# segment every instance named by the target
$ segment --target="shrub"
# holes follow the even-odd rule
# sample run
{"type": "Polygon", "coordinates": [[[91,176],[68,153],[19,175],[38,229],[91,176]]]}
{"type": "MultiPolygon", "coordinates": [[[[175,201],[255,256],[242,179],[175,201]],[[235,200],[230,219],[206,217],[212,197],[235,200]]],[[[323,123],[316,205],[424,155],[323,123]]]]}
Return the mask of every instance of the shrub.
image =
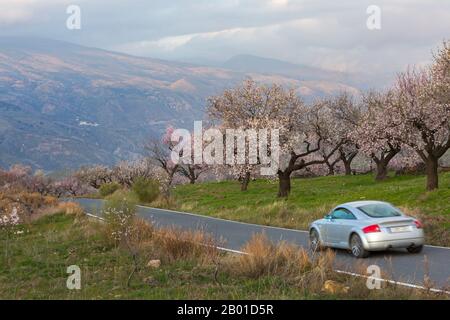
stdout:
{"type": "Polygon", "coordinates": [[[121,188],[121,186],[117,183],[108,183],[101,185],[101,186],[99,190],[100,194],[102,197],[106,197],[112,194],[121,188]]]}
{"type": "Polygon", "coordinates": [[[136,211],[137,198],[132,193],[121,190],[117,190],[114,194],[110,195],[104,205],[102,212],[108,227],[108,235],[113,238],[117,242],[128,241],[131,235],[136,211]]]}
{"type": "Polygon", "coordinates": [[[155,180],[142,178],[138,178],[134,184],[133,183],[132,189],[137,196],[139,200],[139,201],[148,203],[152,202],[158,198],[160,191],[160,187],[159,183],[155,180]]]}

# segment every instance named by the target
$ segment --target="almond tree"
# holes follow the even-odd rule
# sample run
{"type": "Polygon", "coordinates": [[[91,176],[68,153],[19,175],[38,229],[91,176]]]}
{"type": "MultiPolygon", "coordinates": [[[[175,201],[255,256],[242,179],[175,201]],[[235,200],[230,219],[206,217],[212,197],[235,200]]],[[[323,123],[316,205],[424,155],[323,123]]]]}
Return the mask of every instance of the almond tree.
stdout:
{"type": "MultiPolygon", "coordinates": [[[[321,149],[320,153],[320,157],[324,160],[324,163],[328,171],[325,175],[331,176],[335,175],[336,171],[336,167],[337,165],[341,160],[341,159],[338,154],[334,154],[332,157],[328,157],[329,149],[330,151],[331,146],[325,146],[321,149]]],[[[320,174],[320,168],[316,168],[318,169],[314,171],[318,171],[320,174]]]]}
{"type": "Polygon", "coordinates": [[[435,101],[447,107],[447,109],[450,108],[450,40],[446,40],[448,41],[444,41],[442,47],[439,48],[437,52],[434,56],[434,60],[432,65],[430,69],[431,82],[430,87],[430,93],[435,101]]]}
{"type": "Polygon", "coordinates": [[[15,164],[10,167],[9,170],[0,170],[0,187],[8,189],[8,188],[12,188],[16,187],[21,188],[26,188],[27,182],[32,173],[32,167],[26,166],[19,164],[15,164]]]}
{"type": "Polygon", "coordinates": [[[67,196],[65,195],[72,196],[77,196],[89,193],[90,189],[80,181],[80,180],[73,176],[69,176],[57,181],[54,181],[51,185],[51,194],[58,197],[67,196]]]}
{"type": "Polygon", "coordinates": [[[33,175],[28,175],[25,181],[25,185],[28,191],[31,192],[36,192],[42,195],[47,195],[51,194],[52,190],[52,188],[53,180],[49,177],[41,170],[37,170],[33,175]]]}
{"type": "Polygon", "coordinates": [[[148,158],[144,158],[139,160],[131,161],[122,161],[112,169],[113,180],[125,187],[130,188],[134,183],[139,178],[151,179],[157,177],[154,166],[148,158]]]}
{"type": "Polygon", "coordinates": [[[329,113],[321,102],[316,103],[311,106],[306,106],[301,102],[297,96],[291,96],[294,102],[292,107],[288,109],[288,115],[284,121],[286,121],[280,136],[280,144],[282,151],[278,172],[279,184],[278,197],[287,197],[291,190],[291,177],[292,173],[318,164],[324,164],[339,148],[342,144],[338,143],[328,151],[324,151],[325,141],[329,140],[330,136],[330,124],[329,113]]]}
{"type": "Polygon", "coordinates": [[[360,151],[371,158],[376,163],[376,180],[383,180],[387,178],[388,170],[388,165],[393,158],[400,152],[402,141],[392,127],[390,120],[392,106],[395,105],[396,96],[393,90],[382,93],[372,92],[363,97],[363,102],[366,107],[366,112],[364,112],[358,125],[352,133],[352,139],[358,146],[360,151]]]}
{"type": "Polygon", "coordinates": [[[330,167],[330,165],[335,164],[340,161],[343,163],[346,176],[352,174],[351,165],[359,150],[357,144],[351,139],[352,133],[359,124],[361,117],[361,108],[360,104],[356,103],[352,95],[346,92],[344,92],[330,99],[326,99],[325,102],[326,107],[329,113],[329,136],[327,140],[327,143],[332,146],[340,145],[337,151],[337,155],[334,160],[330,164],[327,160],[326,164],[330,167]]]}
{"type": "Polygon", "coordinates": [[[152,164],[162,169],[166,175],[166,181],[164,181],[163,185],[167,186],[167,194],[169,189],[173,182],[174,177],[178,170],[180,165],[177,163],[173,163],[170,155],[176,144],[176,143],[171,141],[171,136],[174,131],[174,127],[168,127],[165,133],[161,139],[157,139],[155,138],[151,139],[145,147],[149,155],[149,159],[151,160],[152,164]]]}
{"type": "MultiPolygon", "coordinates": [[[[225,91],[222,95],[209,99],[208,112],[210,119],[219,121],[223,128],[228,128],[244,130],[253,129],[279,129],[280,158],[272,160],[278,161],[278,168],[276,175],[279,181],[278,197],[287,197],[291,189],[291,176],[293,172],[318,164],[323,164],[340,146],[333,147],[322,159],[318,159],[318,154],[328,136],[326,113],[322,103],[317,103],[312,106],[306,106],[293,89],[287,90],[276,84],[270,86],[260,85],[252,80],[246,80],[241,86],[225,91]]],[[[246,167],[245,180],[247,182],[253,168],[261,166],[260,158],[255,165],[246,167]]]]}
{"type": "MultiPolygon", "coordinates": [[[[180,151],[180,157],[182,160],[178,166],[178,173],[182,176],[188,179],[190,184],[195,184],[201,175],[205,173],[210,169],[208,165],[203,163],[201,164],[196,164],[194,160],[195,156],[194,144],[193,142],[195,137],[193,133],[191,133],[190,140],[191,144],[190,145],[190,154],[183,154],[183,151],[180,151]]],[[[170,138],[166,133],[166,137],[162,140],[164,140],[166,145],[170,146],[172,143],[170,138]]],[[[202,139],[205,130],[202,129],[202,139]]],[[[173,129],[170,129],[169,132],[173,132],[173,129]]],[[[196,150],[202,152],[204,150],[196,150]]]]}
{"type": "MultiPolygon", "coordinates": [[[[225,90],[221,95],[208,98],[207,112],[210,120],[214,123],[219,124],[222,131],[233,129],[236,132],[241,132],[248,133],[254,130],[265,129],[269,130],[282,128],[290,110],[300,103],[293,90],[287,91],[278,85],[267,86],[258,84],[251,79],[247,79],[240,85],[232,89],[225,90]]],[[[250,154],[246,151],[245,158],[245,164],[240,164],[236,161],[226,164],[232,174],[240,180],[241,184],[241,190],[245,192],[249,183],[257,168],[261,167],[261,160],[258,153],[256,161],[249,161],[250,154]]],[[[248,134],[245,138],[245,145],[252,147],[248,134]]],[[[238,149],[234,148],[236,154],[238,149]]],[[[269,146],[271,142],[267,140],[269,146]]]]}
{"type": "Polygon", "coordinates": [[[113,178],[113,173],[111,169],[106,166],[102,165],[97,165],[89,167],[82,167],[73,175],[81,182],[90,186],[93,188],[98,189],[104,184],[112,182],[113,178]]]}
{"type": "Polygon", "coordinates": [[[205,166],[203,165],[189,164],[184,164],[180,165],[179,170],[178,170],[181,175],[188,179],[190,184],[195,184],[199,177],[209,169],[205,166]]]}
{"type": "Polygon", "coordinates": [[[402,142],[415,150],[426,165],[427,182],[426,189],[430,191],[438,188],[438,161],[447,151],[450,147],[450,108],[446,97],[449,93],[445,87],[436,93],[435,89],[441,84],[436,85],[435,81],[440,81],[436,73],[450,72],[446,63],[447,70],[440,71],[442,67],[441,62],[446,62],[449,55],[448,47],[445,47],[435,59],[434,64],[429,68],[422,70],[409,70],[399,75],[395,86],[398,96],[398,102],[394,104],[390,112],[392,125],[390,126],[392,134],[397,136],[402,142]]]}

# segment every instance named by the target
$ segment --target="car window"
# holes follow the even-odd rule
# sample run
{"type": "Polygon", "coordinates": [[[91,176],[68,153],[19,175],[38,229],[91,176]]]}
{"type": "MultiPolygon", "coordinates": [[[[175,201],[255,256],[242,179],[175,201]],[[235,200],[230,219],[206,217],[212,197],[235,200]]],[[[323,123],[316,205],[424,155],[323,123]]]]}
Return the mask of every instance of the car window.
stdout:
{"type": "Polygon", "coordinates": [[[336,219],[355,220],[356,218],[349,210],[342,208],[337,208],[339,209],[335,209],[332,213],[332,218],[335,219],[336,219]]]}
{"type": "Polygon", "coordinates": [[[399,210],[394,207],[393,206],[386,203],[378,203],[374,204],[369,204],[357,207],[361,210],[361,211],[370,217],[377,218],[394,217],[401,216],[402,214],[399,210]]]}

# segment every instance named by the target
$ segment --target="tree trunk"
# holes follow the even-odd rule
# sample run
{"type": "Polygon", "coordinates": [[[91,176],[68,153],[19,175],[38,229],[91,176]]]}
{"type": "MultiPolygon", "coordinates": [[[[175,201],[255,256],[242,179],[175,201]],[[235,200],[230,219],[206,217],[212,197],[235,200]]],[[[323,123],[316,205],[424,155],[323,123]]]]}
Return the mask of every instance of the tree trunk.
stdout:
{"type": "Polygon", "coordinates": [[[388,165],[391,160],[400,152],[400,148],[397,148],[391,147],[390,151],[386,154],[383,155],[379,158],[372,156],[372,158],[376,164],[377,168],[377,170],[375,180],[380,181],[380,180],[384,180],[387,178],[388,172],[388,165]]]}
{"type": "Polygon", "coordinates": [[[195,184],[196,180],[195,169],[192,167],[190,166],[188,167],[189,173],[190,184],[195,184]]]}
{"type": "Polygon", "coordinates": [[[279,186],[278,197],[285,198],[287,198],[288,197],[291,190],[291,180],[290,178],[291,172],[280,172],[278,173],[279,181],[279,186]]]}
{"type": "Polygon", "coordinates": [[[345,175],[348,176],[352,174],[351,165],[351,161],[344,161],[343,159],[343,162],[345,170],[345,175]]]}
{"type": "Polygon", "coordinates": [[[434,157],[431,156],[427,159],[426,164],[427,184],[427,190],[430,191],[434,190],[438,188],[438,159],[434,157]]]}
{"type": "Polygon", "coordinates": [[[352,171],[351,166],[352,161],[353,161],[357,154],[357,152],[353,152],[347,155],[342,149],[339,150],[340,154],[340,160],[343,162],[346,176],[352,175],[352,171]]]}
{"type": "Polygon", "coordinates": [[[387,168],[387,164],[386,161],[382,160],[376,163],[376,165],[377,167],[375,180],[380,181],[385,180],[387,177],[388,172],[387,168]]]}
{"type": "Polygon", "coordinates": [[[328,176],[333,176],[335,174],[334,167],[332,164],[326,163],[328,167],[328,176]]]}
{"type": "Polygon", "coordinates": [[[246,172],[244,177],[241,180],[241,191],[247,191],[250,180],[250,172],[246,172]]]}

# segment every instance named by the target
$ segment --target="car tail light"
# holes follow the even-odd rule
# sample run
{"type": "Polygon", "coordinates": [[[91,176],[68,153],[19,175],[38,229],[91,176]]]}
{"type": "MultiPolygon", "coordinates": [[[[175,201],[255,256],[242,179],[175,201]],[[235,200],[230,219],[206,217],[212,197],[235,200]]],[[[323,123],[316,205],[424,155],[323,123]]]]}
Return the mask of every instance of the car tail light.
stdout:
{"type": "Polygon", "coordinates": [[[423,227],[422,223],[418,220],[415,220],[414,222],[415,224],[417,229],[422,229],[423,227]]]}
{"type": "Polygon", "coordinates": [[[364,228],[362,230],[364,233],[368,233],[381,232],[381,230],[378,224],[373,224],[375,225],[371,225],[364,228]]]}

